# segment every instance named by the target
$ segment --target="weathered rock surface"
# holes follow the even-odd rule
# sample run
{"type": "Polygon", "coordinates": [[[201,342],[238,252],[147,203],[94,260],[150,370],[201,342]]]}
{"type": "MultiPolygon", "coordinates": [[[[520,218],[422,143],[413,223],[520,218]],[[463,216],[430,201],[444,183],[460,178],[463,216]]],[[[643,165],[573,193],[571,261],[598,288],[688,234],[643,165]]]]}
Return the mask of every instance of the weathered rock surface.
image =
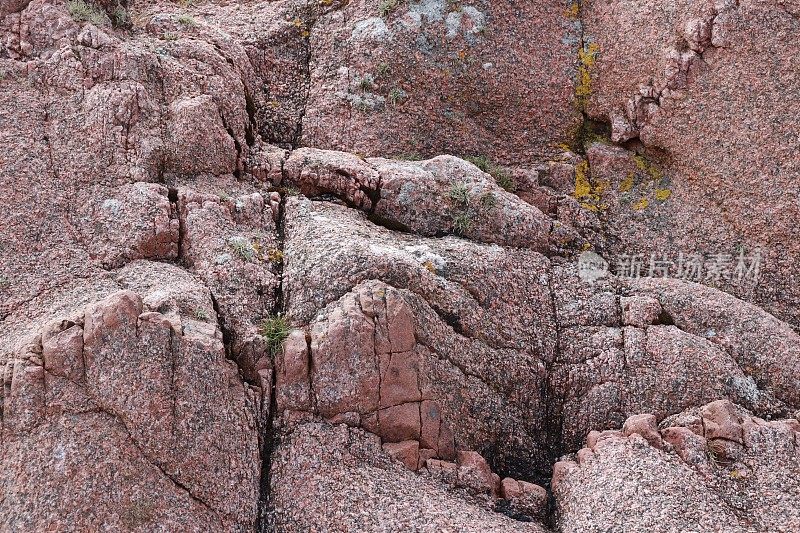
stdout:
{"type": "Polygon", "coordinates": [[[636,426],[632,431],[610,432],[592,437],[585,448],[578,452],[576,460],[564,460],[554,465],[553,490],[558,506],[558,523],[561,531],[605,531],[609,529],[672,531],[691,530],[712,531],[794,531],[800,526],[800,515],[795,504],[800,493],[797,480],[799,423],[796,419],[765,421],[726,401],[718,401],[679,414],[662,422],[660,432],[653,425],[629,420],[625,428],[636,426]]]}
{"type": "Polygon", "coordinates": [[[580,24],[568,14],[565,4],[539,1],[522,4],[505,0],[454,4],[441,0],[383,3],[372,0],[338,4],[303,29],[309,33],[309,90],[302,123],[303,145],[358,152],[371,157],[410,154],[431,156],[443,153],[486,155],[501,162],[519,164],[554,152],[554,145],[568,140],[581,121],[574,104],[575,59],[580,38],[580,24]]]}
{"type": "Polygon", "coordinates": [[[790,37],[800,31],[796,1],[714,1],[708,0],[623,2],[583,1],[584,41],[592,45],[591,84],[585,112],[592,118],[609,122],[615,141],[638,136],[645,148],[639,152],[651,161],[629,181],[630,165],[616,165],[613,174],[597,174],[596,180],[609,182],[601,204],[609,204],[611,225],[619,237],[612,254],[643,254],[646,264],[652,254],[677,262],[678,254],[722,255],[733,271],[740,248],[749,256],[761,250],[761,283],[730,283],[711,273],[702,273],[703,282],[722,288],[760,305],[780,318],[798,324],[797,260],[800,250],[794,237],[794,222],[798,216],[796,194],[800,163],[796,155],[797,127],[792,103],[784,95],[800,92],[800,78],[797,74],[800,44],[790,37]],[[624,202],[617,207],[612,197],[619,193],[624,202]]]}
{"type": "Polygon", "coordinates": [[[520,531],[665,530],[793,531],[799,528],[797,468],[800,361],[796,246],[797,130],[792,103],[800,93],[797,42],[800,8],[786,0],[587,2],[306,1],[8,0],[0,5],[0,438],[0,531],[197,531],[400,530],[520,531]],[[700,253],[700,269],[686,282],[687,269],[700,253]]]}
{"type": "Polygon", "coordinates": [[[259,407],[259,397],[240,379],[235,365],[226,360],[218,326],[186,315],[181,307],[190,301],[187,293],[176,295],[162,289],[165,278],[178,279],[200,299],[197,309],[211,309],[208,293],[181,271],[167,265],[135,263],[120,272],[120,283],[133,285],[140,294],[131,290],[118,291],[81,311],[52,320],[33,337],[22,340],[5,365],[2,405],[2,512],[4,529],[25,531],[71,527],[83,529],[173,527],[192,529],[219,528],[244,531],[254,524],[258,489],[259,442],[256,423],[259,407]],[[151,492],[156,490],[162,497],[153,498],[151,492]],[[83,495],[80,501],[73,500],[76,493],[83,495]]]}
{"type": "Polygon", "coordinates": [[[358,530],[379,531],[406,529],[421,531],[437,531],[454,528],[460,531],[503,531],[538,532],[546,530],[536,523],[522,523],[486,509],[484,505],[449,492],[446,486],[434,479],[414,474],[385,455],[377,438],[364,432],[341,425],[335,426],[308,422],[296,428],[276,449],[272,471],[275,503],[274,526],[280,531],[294,531],[312,529],[327,523],[331,529],[346,531],[358,530]]]}

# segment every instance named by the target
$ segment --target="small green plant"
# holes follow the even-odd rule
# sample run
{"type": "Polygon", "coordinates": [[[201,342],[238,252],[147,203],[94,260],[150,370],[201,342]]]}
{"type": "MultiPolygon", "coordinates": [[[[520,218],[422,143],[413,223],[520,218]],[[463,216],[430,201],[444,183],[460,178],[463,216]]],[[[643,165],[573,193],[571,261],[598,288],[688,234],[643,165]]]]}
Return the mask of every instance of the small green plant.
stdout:
{"type": "Polygon", "coordinates": [[[378,9],[379,14],[382,18],[386,18],[399,7],[400,0],[382,0],[379,4],[378,9]]]}
{"type": "Polygon", "coordinates": [[[387,76],[390,72],[391,70],[391,66],[387,63],[383,62],[385,63],[380,63],[376,68],[376,72],[379,77],[383,77],[387,76]]]}
{"type": "Polygon", "coordinates": [[[162,36],[163,39],[167,41],[174,41],[178,40],[179,36],[175,34],[170,32],[165,32],[162,36]]]}
{"type": "Polygon", "coordinates": [[[0,276],[0,289],[5,288],[6,288],[11,285],[10,284],[9,280],[4,276],[0,276]]]}
{"type": "Polygon", "coordinates": [[[484,172],[488,173],[491,165],[490,160],[486,156],[480,155],[471,155],[463,157],[463,159],[473,164],[480,170],[484,172]]]}
{"type": "Polygon", "coordinates": [[[460,205],[465,206],[469,203],[469,189],[465,183],[455,183],[451,185],[449,193],[449,198],[455,203],[460,205]]]}
{"type": "Polygon", "coordinates": [[[509,192],[515,192],[517,188],[515,180],[510,176],[506,170],[492,162],[486,155],[473,155],[462,158],[473,164],[480,170],[491,175],[499,186],[509,192]]]}
{"type": "Polygon", "coordinates": [[[68,12],[76,22],[88,22],[97,25],[101,25],[106,22],[107,18],[102,12],[95,7],[84,0],[69,0],[67,4],[68,12]]]}
{"type": "Polygon", "coordinates": [[[182,25],[192,27],[196,26],[196,23],[194,18],[190,15],[183,14],[185,15],[179,15],[177,18],[177,22],[182,25]]]}
{"type": "Polygon", "coordinates": [[[388,100],[391,105],[397,105],[406,98],[407,94],[405,91],[399,88],[394,88],[390,90],[388,96],[388,100]]]}
{"type": "Polygon", "coordinates": [[[288,337],[290,330],[289,326],[285,318],[281,314],[271,315],[262,321],[260,331],[261,335],[266,340],[269,353],[273,357],[282,350],[282,343],[288,337]]]}
{"type": "Polygon", "coordinates": [[[255,254],[255,251],[250,241],[243,237],[237,236],[229,239],[228,244],[239,257],[247,261],[253,258],[255,254]]]}
{"type": "Polygon", "coordinates": [[[111,15],[112,24],[115,26],[125,26],[129,24],[129,17],[127,12],[125,8],[118,4],[113,11],[111,15]]]}
{"type": "Polygon", "coordinates": [[[469,213],[465,211],[456,213],[452,217],[454,232],[458,235],[464,235],[468,232],[470,228],[472,223],[472,219],[469,213]]]}
{"type": "Polygon", "coordinates": [[[367,72],[359,81],[359,86],[361,90],[367,92],[373,89],[375,85],[373,76],[367,72]]]}
{"type": "Polygon", "coordinates": [[[197,320],[203,321],[207,321],[209,317],[205,310],[201,308],[198,308],[194,310],[194,315],[197,320]]]}
{"type": "Polygon", "coordinates": [[[482,195],[480,200],[481,204],[484,209],[489,210],[493,209],[497,204],[497,199],[493,192],[487,192],[482,195]]]}
{"type": "Polygon", "coordinates": [[[423,155],[413,152],[409,152],[407,153],[403,153],[393,156],[394,159],[402,161],[420,161],[424,159],[423,155]]]}
{"type": "Polygon", "coordinates": [[[516,191],[517,185],[515,181],[505,170],[498,167],[495,167],[490,170],[490,175],[492,175],[498,185],[505,190],[512,193],[516,191]]]}

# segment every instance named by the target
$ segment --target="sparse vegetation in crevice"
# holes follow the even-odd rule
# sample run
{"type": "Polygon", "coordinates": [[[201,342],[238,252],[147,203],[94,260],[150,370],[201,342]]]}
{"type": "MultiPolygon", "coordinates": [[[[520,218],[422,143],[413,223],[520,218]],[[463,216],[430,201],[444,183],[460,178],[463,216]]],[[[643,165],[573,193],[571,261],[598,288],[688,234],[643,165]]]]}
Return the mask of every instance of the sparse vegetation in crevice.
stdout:
{"type": "Polygon", "coordinates": [[[400,0],[380,0],[378,7],[378,11],[379,15],[383,18],[387,18],[398,8],[400,4],[400,0]]]}
{"type": "Polygon", "coordinates": [[[472,223],[472,218],[471,213],[467,210],[463,211],[460,211],[452,215],[453,226],[453,230],[455,234],[462,236],[466,234],[470,230],[472,223]]]}
{"type": "Polygon", "coordinates": [[[192,27],[196,26],[196,22],[194,18],[190,15],[186,14],[182,14],[177,17],[177,22],[182,25],[188,27],[192,27]]]}
{"type": "Polygon", "coordinates": [[[470,196],[467,184],[459,182],[452,184],[448,193],[449,199],[458,206],[464,207],[469,204],[470,196]]]}
{"type": "Polygon", "coordinates": [[[76,22],[88,22],[97,26],[106,24],[109,20],[103,11],[85,0],[68,0],[67,4],[67,8],[70,15],[76,22]]]}
{"type": "Polygon", "coordinates": [[[425,157],[417,153],[409,152],[407,153],[402,153],[391,156],[393,157],[391,158],[399,161],[420,161],[425,159],[425,157]]]}
{"type": "Polygon", "coordinates": [[[250,241],[244,237],[240,236],[235,236],[228,239],[228,244],[235,253],[243,260],[248,261],[254,258],[256,254],[256,251],[250,241]]]}
{"type": "Polygon", "coordinates": [[[482,207],[487,211],[493,209],[497,204],[497,199],[493,192],[487,192],[482,195],[480,199],[482,207]]]}
{"type": "Polygon", "coordinates": [[[367,73],[358,79],[358,85],[361,90],[365,92],[371,91],[375,86],[375,82],[374,77],[369,73],[367,73]]]}
{"type": "Polygon", "coordinates": [[[516,192],[517,188],[517,183],[506,169],[492,162],[490,158],[484,155],[467,155],[462,158],[473,164],[481,171],[489,174],[500,187],[509,192],[516,192]]]}
{"type": "Polygon", "coordinates": [[[274,358],[277,354],[281,352],[283,341],[288,337],[290,330],[288,323],[284,317],[280,313],[266,317],[262,322],[259,331],[262,337],[266,340],[270,356],[274,358]]]}
{"type": "Polygon", "coordinates": [[[121,5],[117,5],[112,11],[110,17],[112,24],[116,27],[126,27],[131,25],[130,17],[126,9],[121,5]]]}
{"type": "Polygon", "coordinates": [[[390,105],[395,106],[399,104],[407,98],[407,93],[403,90],[399,88],[394,88],[389,91],[387,98],[387,102],[388,101],[390,105]]]}

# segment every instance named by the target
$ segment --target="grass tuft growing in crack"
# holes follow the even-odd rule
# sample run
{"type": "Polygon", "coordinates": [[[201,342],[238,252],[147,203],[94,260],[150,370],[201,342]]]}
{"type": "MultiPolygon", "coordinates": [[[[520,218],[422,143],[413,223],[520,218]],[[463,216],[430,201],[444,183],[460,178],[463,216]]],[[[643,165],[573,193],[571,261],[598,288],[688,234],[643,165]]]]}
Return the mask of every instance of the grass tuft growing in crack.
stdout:
{"type": "Polygon", "coordinates": [[[378,9],[379,15],[383,18],[388,18],[390,14],[398,8],[400,4],[400,0],[382,0],[379,4],[378,9]]]}
{"type": "Polygon", "coordinates": [[[280,313],[268,317],[262,321],[260,329],[261,336],[266,340],[270,356],[274,358],[282,349],[283,341],[288,337],[290,330],[289,326],[285,318],[280,313]]]}
{"type": "Polygon", "coordinates": [[[177,16],[177,22],[183,26],[192,27],[196,26],[196,22],[194,18],[190,15],[185,14],[177,16]]]}
{"type": "Polygon", "coordinates": [[[464,160],[470,162],[483,172],[490,174],[498,185],[505,190],[514,193],[517,189],[517,183],[509,173],[502,167],[494,163],[486,155],[470,155],[462,157],[464,160]]]}
{"type": "Polygon", "coordinates": [[[453,223],[454,233],[460,236],[464,236],[469,230],[472,224],[472,219],[471,215],[467,211],[463,211],[452,215],[452,219],[453,223]]]}
{"type": "Polygon", "coordinates": [[[460,205],[465,206],[469,203],[469,191],[468,186],[464,183],[453,183],[449,191],[449,198],[455,203],[460,205]]]}
{"type": "Polygon", "coordinates": [[[246,261],[248,261],[254,257],[256,253],[252,243],[246,238],[239,236],[235,236],[228,239],[228,244],[239,257],[246,261]]]}
{"type": "Polygon", "coordinates": [[[98,26],[103,24],[107,21],[107,17],[97,8],[84,0],[68,0],[67,7],[69,13],[76,22],[88,22],[98,26]]]}

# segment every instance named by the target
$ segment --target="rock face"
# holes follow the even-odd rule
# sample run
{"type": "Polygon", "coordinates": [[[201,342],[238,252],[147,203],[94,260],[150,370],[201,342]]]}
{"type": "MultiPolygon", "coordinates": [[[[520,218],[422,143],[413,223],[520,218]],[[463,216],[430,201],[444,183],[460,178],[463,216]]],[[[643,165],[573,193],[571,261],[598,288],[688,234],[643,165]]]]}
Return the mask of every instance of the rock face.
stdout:
{"type": "Polygon", "coordinates": [[[559,508],[559,526],[562,531],[604,531],[613,526],[635,531],[653,528],[664,531],[675,531],[694,528],[710,532],[721,527],[728,531],[791,531],[800,527],[800,516],[794,503],[800,490],[797,483],[799,425],[796,419],[765,421],[726,401],[716,401],[699,408],[694,408],[662,421],[660,432],[655,426],[653,416],[647,425],[639,419],[628,419],[624,432],[605,432],[593,438],[577,454],[577,463],[568,459],[555,464],[553,489],[559,508]],[[630,498],[632,492],[648,494],[646,499],[630,498]]]}
{"type": "Polygon", "coordinates": [[[227,361],[217,325],[181,315],[179,297],[139,283],[138,277],[171,278],[205,298],[199,305],[211,308],[207,292],[181,271],[157,264],[133,263],[120,272],[120,282],[134,284],[144,297],[132,290],[118,291],[80,311],[50,322],[34,336],[23,341],[5,365],[2,432],[3,452],[3,529],[33,531],[50,527],[92,529],[103,527],[126,529],[159,527],[244,530],[255,520],[258,477],[252,466],[260,461],[257,430],[258,398],[240,379],[235,366],[227,361]],[[54,486],[46,482],[49,476],[63,481],[54,486]],[[84,494],[80,502],[73,502],[74,493],[84,494]],[[150,491],[157,490],[162,497],[154,499],[150,491]],[[35,478],[45,482],[29,485],[35,478]]]}
{"type": "Polygon", "coordinates": [[[418,0],[322,1],[7,0],[0,10],[0,531],[645,531],[794,531],[800,529],[798,473],[800,441],[800,348],[796,259],[797,122],[791,104],[800,94],[797,41],[800,9],[791,1],[469,1],[418,0]]]}
{"type": "Polygon", "coordinates": [[[799,44],[784,37],[800,31],[796,2],[713,1],[637,2],[583,1],[584,40],[596,51],[591,68],[591,92],[586,108],[589,117],[611,123],[611,138],[618,141],[638,137],[645,147],[634,180],[628,188],[629,165],[615,164],[611,174],[592,174],[597,181],[609,181],[603,201],[614,213],[610,218],[620,239],[612,254],[643,254],[647,263],[651,253],[677,262],[678,253],[716,255],[733,271],[740,248],[748,257],[761,250],[761,283],[732,283],[719,276],[702,274],[703,280],[759,304],[780,317],[797,323],[796,265],[798,254],[793,224],[798,215],[795,194],[800,162],[791,152],[796,144],[797,129],[791,105],[782,95],[800,91],[800,77],[796,76],[799,44]],[[621,192],[628,204],[618,206],[610,197],[621,192]]]}
{"type": "Polygon", "coordinates": [[[543,2],[484,1],[455,5],[444,0],[425,0],[406,2],[379,2],[373,0],[338,4],[304,28],[309,34],[309,87],[302,127],[303,145],[357,152],[370,156],[413,154],[428,156],[444,153],[484,155],[505,163],[523,163],[537,156],[553,153],[555,144],[566,142],[580,123],[580,114],[574,106],[575,61],[580,37],[580,26],[562,3],[543,2]]]}

